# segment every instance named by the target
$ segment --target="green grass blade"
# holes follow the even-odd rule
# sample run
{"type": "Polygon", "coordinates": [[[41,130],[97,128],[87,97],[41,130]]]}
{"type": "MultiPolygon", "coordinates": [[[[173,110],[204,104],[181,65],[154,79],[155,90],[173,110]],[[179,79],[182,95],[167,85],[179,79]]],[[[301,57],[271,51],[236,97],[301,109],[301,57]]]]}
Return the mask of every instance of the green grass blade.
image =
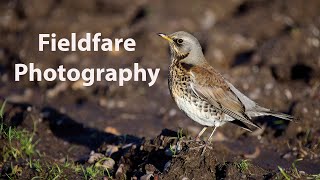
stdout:
{"type": "Polygon", "coordinates": [[[3,118],[5,105],[6,105],[6,100],[5,100],[2,105],[0,109],[0,116],[2,120],[3,118]]]}

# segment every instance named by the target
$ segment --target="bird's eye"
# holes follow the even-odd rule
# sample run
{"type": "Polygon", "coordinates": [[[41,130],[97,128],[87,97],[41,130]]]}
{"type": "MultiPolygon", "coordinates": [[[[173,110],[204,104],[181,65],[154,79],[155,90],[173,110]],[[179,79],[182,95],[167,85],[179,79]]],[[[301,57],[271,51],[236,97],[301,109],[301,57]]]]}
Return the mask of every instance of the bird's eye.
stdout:
{"type": "Polygon", "coordinates": [[[183,43],[183,39],[178,39],[177,42],[178,44],[182,44],[183,43]]]}

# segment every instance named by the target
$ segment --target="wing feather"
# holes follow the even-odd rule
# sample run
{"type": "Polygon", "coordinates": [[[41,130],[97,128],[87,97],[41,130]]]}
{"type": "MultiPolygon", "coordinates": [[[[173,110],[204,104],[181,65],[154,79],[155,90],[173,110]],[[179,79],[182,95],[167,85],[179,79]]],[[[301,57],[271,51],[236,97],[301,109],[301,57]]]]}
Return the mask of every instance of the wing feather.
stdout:
{"type": "Polygon", "coordinates": [[[214,70],[210,65],[205,68],[197,66],[198,67],[191,68],[190,71],[192,75],[192,79],[191,88],[195,94],[205,100],[224,113],[236,119],[248,124],[258,127],[257,125],[251,122],[249,117],[245,113],[245,107],[234,92],[230,88],[226,82],[221,75],[214,70]]]}

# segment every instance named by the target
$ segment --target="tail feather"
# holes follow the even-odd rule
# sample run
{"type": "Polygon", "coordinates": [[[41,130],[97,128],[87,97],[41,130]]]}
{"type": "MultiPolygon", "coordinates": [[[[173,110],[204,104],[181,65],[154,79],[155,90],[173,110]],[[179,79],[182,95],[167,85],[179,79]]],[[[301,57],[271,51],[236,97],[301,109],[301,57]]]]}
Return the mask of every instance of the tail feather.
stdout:
{"type": "MultiPolygon", "coordinates": [[[[250,132],[252,132],[252,128],[251,130],[250,127],[249,127],[243,122],[239,120],[235,120],[233,121],[229,121],[232,123],[239,126],[244,129],[250,132]]],[[[258,128],[260,128],[259,126],[258,128]]]]}
{"type": "Polygon", "coordinates": [[[278,112],[272,111],[268,111],[270,112],[265,112],[264,111],[265,115],[269,115],[279,118],[286,120],[292,121],[297,119],[296,118],[290,115],[278,112]]]}
{"type": "Polygon", "coordinates": [[[274,111],[270,110],[264,108],[262,111],[256,110],[258,111],[253,111],[245,112],[249,115],[248,116],[252,117],[263,116],[272,116],[282,119],[292,121],[297,120],[296,118],[292,116],[287,114],[274,111]]]}

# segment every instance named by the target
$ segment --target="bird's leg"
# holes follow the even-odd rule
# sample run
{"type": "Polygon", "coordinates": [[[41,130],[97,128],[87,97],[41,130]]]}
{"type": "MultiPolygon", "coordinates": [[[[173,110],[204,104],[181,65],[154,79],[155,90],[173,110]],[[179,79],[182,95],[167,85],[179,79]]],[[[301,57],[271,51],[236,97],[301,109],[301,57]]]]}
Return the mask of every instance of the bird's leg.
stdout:
{"type": "Polygon", "coordinates": [[[207,127],[203,127],[203,128],[195,138],[196,139],[188,140],[182,140],[182,142],[187,143],[196,141],[197,142],[201,142],[201,139],[200,138],[205,131],[206,131],[207,127]]]}
{"type": "MultiPolygon", "coordinates": [[[[215,125],[214,128],[207,141],[204,141],[204,144],[201,145],[197,147],[191,148],[192,149],[202,149],[202,151],[201,155],[204,155],[206,148],[212,149],[213,148],[209,145],[211,141],[211,139],[217,127],[215,125]]],[[[204,129],[199,133],[200,137],[206,129],[204,129]]],[[[206,126],[205,128],[207,128],[206,126]]]]}
{"type": "Polygon", "coordinates": [[[203,127],[203,128],[195,138],[196,141],[200,141],[200,138],[205,131],[206,131],[207,127],[203,127]]]}
{"type": "Polygon", "coordinates": [[[207,141],[209,144],[211,141],[211,139],[217,127],[215,126],[207,141]]]}

